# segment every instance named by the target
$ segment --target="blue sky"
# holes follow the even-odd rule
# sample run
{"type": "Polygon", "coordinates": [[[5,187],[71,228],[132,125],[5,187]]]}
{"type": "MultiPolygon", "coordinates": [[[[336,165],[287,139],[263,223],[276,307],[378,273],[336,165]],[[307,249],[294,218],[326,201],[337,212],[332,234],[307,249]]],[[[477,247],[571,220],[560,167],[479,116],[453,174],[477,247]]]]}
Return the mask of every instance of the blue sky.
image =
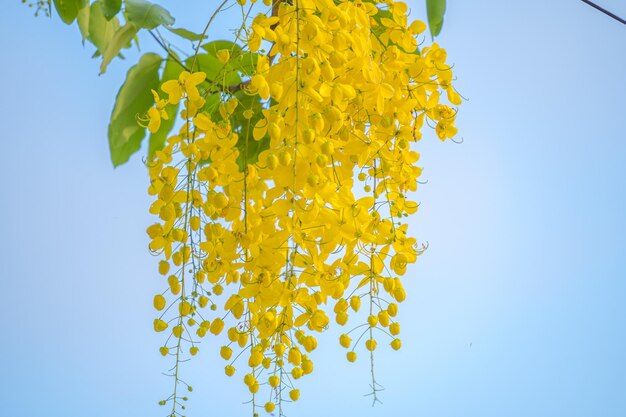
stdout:
{"type": "MultiPolygon", "coordinates": [[[[288,416],[494,416],[626,416],[626,175],[626,142],[624,109],[626,27],[576,0],[508,2],[479,0],[472,2],[450,1],[440,44],[445,47],[458,75],[457,87],[468,100],[462,107],[457,122],[464,144],[440,143],[430,132],[419,145],[427,184],[419,190],[420,211],[411,222],[412,232],[431,247],[405,277],[408,298],[401,308],[403,350],[381,350],[376,361],[379,382],[386,388],[381,397],[384,404],[372,408],[368,399],[368,363],[347,364],[333,332],[320,340],[315,373],[301,384],[302,400],[288,408],[288,416]]],[[[35,18],[19,1],[6,3],[0,28],[3,44],[1,116],[5,187],[0,208],[0,275],[5,297],[0,306],[2,321],[2,414],[22,417],[57,416],[166,415],[155,403],[170,392],[169,380],[159,374],[167,368],[157,350],[161,338],[151,331],[151,296],[161,288],[154,259],[148,254],[145,228],[153,221],[148,214],[147,175],[138,154],[120,169],[111,168],[105,133],[115,94],[134,58],[112,63],[106,75],[98,77],[99,61],[90,59],[92,49],[81,46],[77,28],[64,26],[58,19],[35,18]]],[[[222,363],[215,354],[205,354],[186,367],[187,380],[195,386],[188,416],[240,416],[247,412],[245,386],[221,376],[222,363]]],[[[200,31],[214,2],[164,2],[182,26],[200,31]]],[[[598,2],[621,16],[626,16],[626,3],[616,0],[598,2]]],[[[425,18],[423,2],[409,1],[415,17],[425,18]]],[[[143,52],[156,48],[146,37],[143,52]]]]}

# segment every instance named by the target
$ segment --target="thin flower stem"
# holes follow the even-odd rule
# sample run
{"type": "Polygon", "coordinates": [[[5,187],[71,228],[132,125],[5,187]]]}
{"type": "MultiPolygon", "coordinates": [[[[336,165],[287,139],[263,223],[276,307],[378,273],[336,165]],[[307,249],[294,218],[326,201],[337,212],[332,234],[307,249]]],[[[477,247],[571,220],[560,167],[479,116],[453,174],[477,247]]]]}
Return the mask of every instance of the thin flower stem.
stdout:
{"type": "Polygon", "coordinates": [[[155,40],[167,53],[169,57],[177,63],[184,69],[188,71],[190,71],[190,70],[185,64],[181,62],[178,58],[170,49],[163,40],[158,37],[154,34],[152,30],[148,30],[148,32],[155,40]]]}
{"type": "MultiPolygon", "coordinates": [[[[207,23],[201,35],[200,39],[204,39],[205,38],[209,28],[215,18],[226,4],[227,4],[229,0],[223,0],[222,2],[214,12],[207,23]]],[[[197,60],[198,55],[201,44],[200,40],[197,45],[194,54],[194,58],[191,67],[191,71],[193,71],[195,67],[197,60]]]]}

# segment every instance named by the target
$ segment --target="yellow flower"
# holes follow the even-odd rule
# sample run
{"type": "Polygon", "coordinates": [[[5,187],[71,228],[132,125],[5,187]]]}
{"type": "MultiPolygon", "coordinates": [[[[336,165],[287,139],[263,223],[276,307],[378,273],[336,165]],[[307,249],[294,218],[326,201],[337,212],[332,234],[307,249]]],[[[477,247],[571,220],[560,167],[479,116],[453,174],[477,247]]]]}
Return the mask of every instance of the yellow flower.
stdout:
{"type": "Polygon", "coordinates": [[[285,344],[281,343],[279,343],[274,346],[274,350],[277,357],[282,357],[284,353],[286,348],[285,344]]]}
{"type": "Polygon", "coordinates": [[[372,351],[376,349],[376,347],[377,343],[375,339],[369,339],[367,340],[366,341],[366,346],[367,350],[372,351]]]}
{"type": "Polygon", "coordinates": [[[447,138],[454,137],[458,131],[458,129],[450,123],[448,123],[443,121],[439,121],[436,126],[436,132],[439,139],[443,141],[447,138]]]}
{"type": "Polygon", "coordinates": [[[243,380],[245,385],[249,386],[254,385],[252,384],[256,383],[256,379],[253,374],[249,373],[245,375],[243,380]]]}
{"type": "Polygon", "coordinates": [[[426,25],[423,21],[417,20],[416,20],[411,23],[410,28],[411,32],[415,35],[416,35],[420,34],[426,30],[426,25]]]}
{"type": "Polygon", "coordinates": [[[230,59],[230,51],[226,49],[223,49],[216,52],[216,55],[219,61],[224,64],[228,62],[230,59]]]}
{"type": "MultiPolygon", "coordinates": [[[[436,44],[417,47],[415,36],[425,30],[424,22],[408,20],[408,5],[400,1],[362,1],[300,0],[280,3],[269,16],[262,13],[253,18],[240,49],[227,47],[216,52],[224,73],[255,53],[256,66],[240,72],[242,83],[230,88],[222,84],[222,74],[201,88],[206,75],[183,71],[177,80],[166,81],[161,87],[167,100],[154,93],[155,104],[142,121],[150,131],[158,131],[167,106],[184,102],[178,131],[172,133],[149,165],[149,194],[155,198],[148,211],[157,217],[157,223],[148,228],[150,250],[160,256],[158,272],[166,277],[169,291],[155,297],[153,304],[164,316],[154,321],[155,330],[162,331],[172,322],[176,343],[187,344],[191,357],[198,352],[195,337],[202,338],[209,332],[221,338],[219,354],[225,361],[248,355],[249,374],[243,378],[250,393],[274,394],[288,383],[280,376],[286,374],[294,380],[313,372],[314,366],[307,354],[317,348],[318,341],[312,334],[348,322],[349,316],[372,329],[390,330],[392,350],[400,349],[400,325],[392,320],[406,295],[401,278],[424,250],[408,232],[408,218],[419,210],[410,192],[416,191],[422,170],[413,143],[421,139],[423,127],[432,126],[441,141],[456,135],[456,107],[460,102],[445,50],[436,44]],[[222,334],[227,319],[228,331],[222,334]]],[[[349,350],[355,346],[349,334],[341,334],[338,344],[349,350]]],[[[378,342],[370,336],[364,346],[374,352],[378,342]]],[[[346,360],[355,362],[358,353],[347,351],[346,360]]],[[[223,371],[231,377],[236,370],[229,364],[223,371]]],[[[270,401],[263,406],[271,413],[277,405],[270,401]]],[[[297,401],[300,391],[292,388],[290,398],[297,401]]]]}
{"type": "Polygon", "coordinates": [[[170,265],[167,261],[163,260],[159,262],[159,267],[158,267],[160,275],[165,275],[169,272],[170,266],[170,265]]]}
{"type": "Polygon", "coordinates": [[[390,303],[387,307],[387,311],[389,315],[389,316],[394,317],[396,316],[398,311],[398,307],[397,304],[393,303],[390,303]]]}
{"type": "Polygon", "coordinates": [[[256,351],[253,351],[249,358],[248,362],[248,366],[249,366],[253,368],[258,366],[261,365],[262,361],[264,357],[262,353],[258,351],[254,350],[256,351]]]}
{"type": "Polygon", "coordinates": [[[390,343],[391,347],[395,350],[399,350],[401,347],[401,340],[397,338],[390,343]]]}
{"type": "Polygon", "coordinates": [[[224,326],[224,322],[220,318],[216,318],[211,324],[210,328],[210,332],[215,335],[216,335],[220,334],[224,326]]]}
{"type": "Polygon", "coordinates": [[[232,354],[232,350],[230,347],[226,346],[222,346],[220,350],[220,355],[223,359],[228,360],[231,358],[232,354]]]}
{"type": "Polygon", "coordinates": [[[179,304],[179,314],[184,317],[185,316],[189,315],[192,311],[192,307],[189,302],[185,301],[184,301],[179,304]]]}
{"type": "Polygon", "coordinates": [[[159,294],[154,296],[153,304],[155,308],[156,309],[160,311],[164,309],[166,304],[166,301],[163,295],[159,294]]]}
{"type": "Polygon", "coordinates": [[[401,253],[392,257],[390,264],[391,269],[396,273],[399,275],[403,275],[406,271],[407,263],[407,256],[401,253]]]}
{"type": "Polygon", "coordinates": [[[309,374],[313,372],[314,366],[312,361],[308,360],[303,360],[301,367],[302,369],[303,374],[309,374]]]}
{"type": "Polygon", "coordinates": [[[165,330],[168,326],[168,324],[162,320],[160,319],[155,319],[154,322],[154,330],[157,332],[161,332],[165,330]]]}
{"type": "Polygon", "coordinates": [[[297,389],[293,389],[289,391],[289,396],[292,401],[296,401],[299,399],[300,395],[300,391],[297,389]]]}
{"type": "Polygon", "coordinates": [[[294,379],[298,379],[302,377],[303,373],[303,372],[302,368],[298,367],[294,367],[291,372],[291,374],[294,379]]]}
{"type": "Polygon", "coordinates": [[[151,107],[148,111],[148,118],[149,120],[148,125],[148,129],[151,133],[155,133],[159,130],[161,123],[161,115],[158,109],[154,107],[151,107]]]}
{"type": "Polygon", "coordinates": [[[280,379],[277,375],[273,375],[269,377],[269,383],[272,388],[277,388],[280,383],[280,379]]]}
{"type": "Polygon", "coordinates": [[[183,96],[183,93],[186,93],[188,98],[193,102],[201,99],[197,86],[203,82],[206,78],[206,74],[202,72],[189,73],[188,71],[182,71],[178,80],[170,80],[165,82],[161,87],[162,90],[169,95],[168,101],[172,104],[178,104],[183,96]]]}
{"type": "Polygon", "coordinates": [[[181,338],[184,330],[182,326],[174,326],[172,329],[172,334],[177,338],[181,338]]]}
{"type": "Polygon", "coordinates": [[[265,100],[269,99],[270,93],[270,87],[265,77],[259,74],[255,74],[250,81],[250,86],[252,87],[252,91],[258,93],[261,98],[265,100]]]}
{"type": "Polygon", "coordinates": [[[378,320],[381,325],[381,326],[385,327],[389,326],[390,322],[389,316],[387,312],[383,310],[378,313],[378,320]]]}
{"type": "Polygon", "coordinates": [[[289,362],[297,366],[301,364],[302,358],[300,351],[296,348],[292,348],[289,352],[288,359],[289,362]]]}

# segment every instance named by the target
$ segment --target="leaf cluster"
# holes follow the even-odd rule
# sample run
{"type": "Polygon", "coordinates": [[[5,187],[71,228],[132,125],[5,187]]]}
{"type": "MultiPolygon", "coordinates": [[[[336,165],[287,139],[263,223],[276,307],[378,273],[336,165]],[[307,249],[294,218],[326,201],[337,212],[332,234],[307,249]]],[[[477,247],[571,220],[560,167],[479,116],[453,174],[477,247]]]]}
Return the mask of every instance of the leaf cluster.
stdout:
{"type": "MultiPolygon", "coordinates": [[[[68,25],[77,24],[84,42],[90,42],[96,48],[93,57],[101,58],[100,74],[105,73],[108,66],[116,57],[123,58],[122,51],[139,42],[138,34],[142,31],[149,31],[163,49],[165,54],[148,53],[141,56],[136,64],[129,69],[125,80],[117,94],[109,125],[108,136],[111,159],[114,166],[123,164],[140,149],[147,132],[145,127],[138,123],[154,102],[150,92],[166,81],[178,78],[181,71],[188,69],[206,72],[207,80],[202,87],[206,100],[207,109],[219,117],[217,105],[221,94],[228,94],[238,99],[244,110],[250,109],[255,116],[251,119],[246,119],[241,112],[231,116],[230,123],[241,138],[241,143],[254,143],[256,147],[248,147],[246,153],[241,153],[238,163],[241,167],[256,162],[258,155],[267,145],[267,138],[260,141],[251,140],[253,128],[260,116],[261,101],[258,97],[245,94],[239,87],[248,80],[256,66],[258,55],[244,50],[236,43],[224,39],[202,44],[207,36],[181,27],[174,27],[175,19],[165,7],[145,0],[48,0],[47,5],[52,4],[61,20],[68,25]],[[163,28],[180,38],[193,42],[200,42],[202,51],[183,61],[168,47],[167,41],[151,32],[158,28],[163,28]],[[216,53],[222,50],[228,50],[233,58],[226,64],[221,63],[216,53]]],[[[425,0],[430,32],[433,38],[441,32],[446,5],[446,0],[425,0]]],[[[166,137],[174,126],[177,108],[168,108],[169,117],[158,132],[149,136],[148,158],[163,147],[166,137]]],[[[363,0],[377,5],[379,11],[375,18],[377,22],[390,16],[385,3],[374,0],[363,0]]]]}

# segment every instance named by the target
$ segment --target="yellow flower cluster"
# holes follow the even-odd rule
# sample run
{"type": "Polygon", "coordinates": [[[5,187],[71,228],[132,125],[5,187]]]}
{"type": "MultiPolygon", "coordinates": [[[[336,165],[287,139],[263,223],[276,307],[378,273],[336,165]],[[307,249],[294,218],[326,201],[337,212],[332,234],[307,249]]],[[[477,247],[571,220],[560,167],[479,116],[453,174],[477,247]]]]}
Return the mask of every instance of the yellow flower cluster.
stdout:
{"type": "MultiPolygon", "coordinates": [[[[317,335],[334,322],[341,326],[354,325],[338,339],[350,362],[356,361],[358,346],[364,346],[371,356],[383,339],[395,350],[401,347],[397,305],[407,297],[401,279],[423,250],[407,232],[406,218],[419,207],[408,195],[417,188],[419,154],[410,145],[420,139],[424,119],[432,120],[440,140],[455,136],[455,109],[441,102],[444,93],[450,105],[460,105],[460,98],[451,85],[452,75],[444,50],[435,44],[419,50],[416,37],[426,29],[422,21],[408,22],[406,3],[392,1],[296,0],[274,4],[268,14],[258,14],[246,29],[245,50],[258,55],[255,73],[235,88],[221,86],[218,103],[206,99],[216,88],[203,72],[181,72],[179,79],[162,84],[163,99],[154,91],[156,105],[148,114],[150,131],[158,131],[167,106],[183,103],[181,128],[149,162],[150,194],[156,198],[149,211],[160,219],[148,229],[151,251],[162,256],[158,269],[167,281],[168,289],[154,297],[154,308],[160,312],[153,329],[169,334],[160,353],[175,356],[173,414],[180,402],[178,364],[189,355],[197,355],[199,340],[208,335],[221,336],[219,355],[225,360],[225,374],[232,376],[240,373],[253,398],[252,406],[272,413],[283,401],[299,399],[298,379],[313,372],[312,352],[317,348],[317,335]],[[235,94],[236,90],[261,99],[261,108],[247,108],[235,94]],[[243,117],[248,123],[235,128],[234,117],[243,117]]],[[[220,63],[235,59],[229,51],[217,51],[220,63]]]]}

